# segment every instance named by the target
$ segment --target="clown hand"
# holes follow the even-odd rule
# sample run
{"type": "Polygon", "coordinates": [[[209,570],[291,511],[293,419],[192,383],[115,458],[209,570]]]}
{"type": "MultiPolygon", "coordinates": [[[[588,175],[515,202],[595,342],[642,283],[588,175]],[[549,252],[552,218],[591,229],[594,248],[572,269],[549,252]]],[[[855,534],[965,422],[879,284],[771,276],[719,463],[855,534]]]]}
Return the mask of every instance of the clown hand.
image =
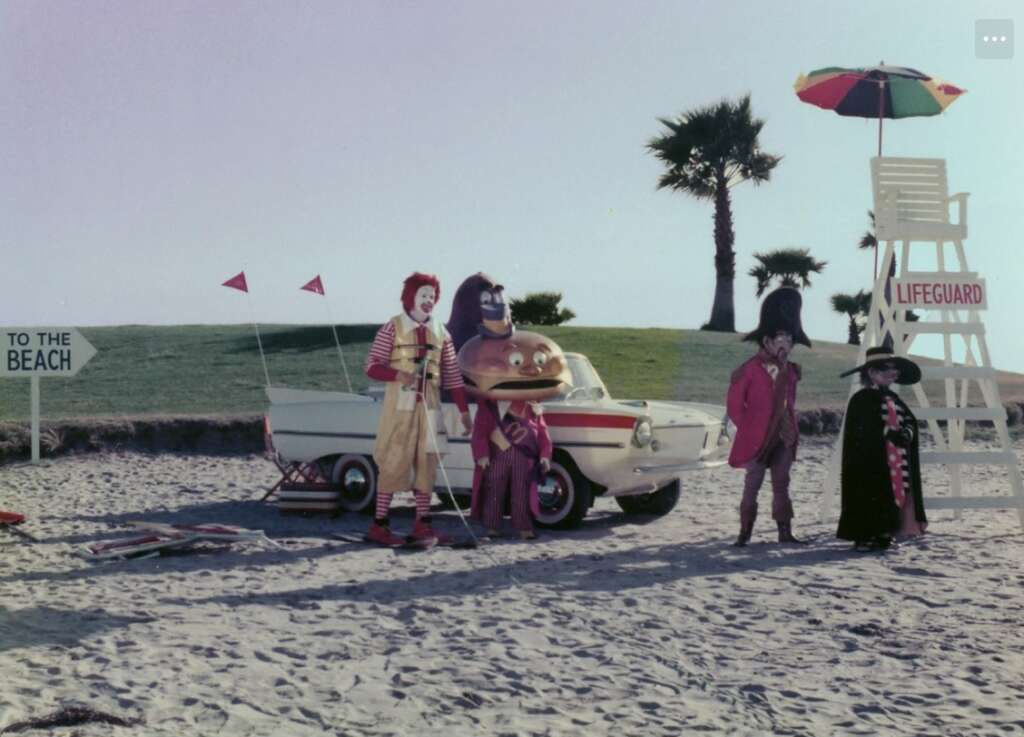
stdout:
{"type": "Polygon", "coordinates": [[[476,464],[481,470],[485,470],[489,467],[490,463],[489,457],[485,456],[477,459],[476,464]]]}
{"type": "Polygon", "coordinates": [[[546,473],[550,472],[551,467],[551,463],[550,459],[546,458],[541,458],[539,462],[540,467],[542,472],[546,473]]]}

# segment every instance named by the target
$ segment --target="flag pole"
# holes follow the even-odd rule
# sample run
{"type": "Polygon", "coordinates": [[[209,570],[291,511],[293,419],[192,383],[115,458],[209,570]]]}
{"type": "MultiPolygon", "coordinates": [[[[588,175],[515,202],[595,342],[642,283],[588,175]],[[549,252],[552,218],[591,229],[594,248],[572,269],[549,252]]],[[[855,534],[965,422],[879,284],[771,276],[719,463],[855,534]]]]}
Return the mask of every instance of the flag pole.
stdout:
{"type": "Polygon", "coordinates": [[[267,388],[269,389],[271,385],[265,356],[263,348],[259,329],[254,316],[254,313],[248,291],[246,291],[246,297],[252,323],[255,330],[259,351],[267,388]]]}
{"type": "Polygon", "coordinates": [[[325,305],[327,309],[328,319],[332,329],[339,357],[343,370],[347,386],[349,393],[353,393],[351,381],[347,369],[335,323],[332,318],[330,308],[325,296],[325,305]]]}
{"type": "Polygon", "coordinates": [[[221,284],[223,286],[238,290],[245,293],[251,322],[255,330],[260,355],[267,388],[269,390],[271,385],[266,361],[259,329],[255,319],[244,270],[221,284]]]}
{"type": "Polygon", "coordinates": [[[331,327],[349,393],[353,393],[352,386],[334,321],[331,315],[329,304],[327,301],[325,289],[321,276],[318,274],[299,289],[309,291],[324,297],[328,320],[331,327]]]}

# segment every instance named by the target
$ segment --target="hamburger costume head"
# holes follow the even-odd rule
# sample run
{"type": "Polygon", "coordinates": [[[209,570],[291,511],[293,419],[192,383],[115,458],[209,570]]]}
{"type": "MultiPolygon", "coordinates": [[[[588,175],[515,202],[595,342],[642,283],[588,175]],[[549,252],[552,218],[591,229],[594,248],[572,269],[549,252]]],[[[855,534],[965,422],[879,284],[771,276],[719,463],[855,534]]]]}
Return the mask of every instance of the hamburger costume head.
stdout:
{"type": "Polygon", "coordinates": [[[517,331],[512,336],[502,339],[474,337],[467,341],[458,353],[458,359],[468,394],[475,397],[496,400],[518,400],[539,401],[557,396],[565,384],[571,384],[571,375],[561,348],[553,341],[539,334],[525,331],[517,331]]]}

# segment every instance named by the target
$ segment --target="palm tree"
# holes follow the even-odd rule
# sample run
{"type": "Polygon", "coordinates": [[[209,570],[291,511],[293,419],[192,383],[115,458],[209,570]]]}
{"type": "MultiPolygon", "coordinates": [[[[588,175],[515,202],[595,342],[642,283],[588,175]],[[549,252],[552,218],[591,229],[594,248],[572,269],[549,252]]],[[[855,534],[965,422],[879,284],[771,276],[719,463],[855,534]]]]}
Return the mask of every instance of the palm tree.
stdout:
{"type": "Polygon", "coordinates": [[[859,334],[865,329],[866,325],[861,323],[861,318],[866,318],[870,309],[872,296],[870,292],[861,290],[854,294],[836,293],[831,296],[832,307],[836,312],[847,315],[849,319],[848,332],[848,345],[860,345],[859,334]]]}
{"type": "Polygon", "coordinates": [[[669,132],[648,142],[647,149],[665,163],[666,170],[659,179],[658,189],[667,188],[701,199],[714,200],[714,226],[716,285],[710,319],[701,329],[725,332],[735,332],[734,291],[735,259],[730,190],[732,186],[749,180],[758,185],[769,180],[771,172],[782,158],[764,152],[759,148],[758,136],[766,121],[752,117],[749,94],[735,103],[727,100],[683,114],[672,120],[659,118],[669,132]]]}
{"type": "Polygon", "coordinates": [[[862,250],[873,249],[877,248],[878,242],[874,233],[875,227],[875,217],[873,211],[869,210],[868,215],[871,227],[870,230],[865,232],[858,244],[858,248],[862,250]]]}
{"type": "Polygon", "coordinates": [[[828,262],[817,260],[810,256],[809,249],[780,249],[766,253],[755,253],[754,256],[760,263],[747,272],[757,280],[757,297],[761,296],[774,278],[779,278],[780,285],[799,289],[811,286],[809,275],[813,273],[821,273],[828,262]]]}

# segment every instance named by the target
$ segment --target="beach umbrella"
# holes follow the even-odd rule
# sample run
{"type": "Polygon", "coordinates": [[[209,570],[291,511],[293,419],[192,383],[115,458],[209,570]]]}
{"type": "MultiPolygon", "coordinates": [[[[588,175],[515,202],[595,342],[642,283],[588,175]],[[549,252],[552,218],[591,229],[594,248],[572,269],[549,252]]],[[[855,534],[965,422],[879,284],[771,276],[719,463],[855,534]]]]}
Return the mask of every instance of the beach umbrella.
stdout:
{"type": "Polygon", "coordinates": [[[878,118],[878,156],[882,155],[882,118],[900,118],[938,115],[967,91],[911,68],[887,66],[882,61],[879,66],[860,68],[825,67],[800,76],[794,86],[798,97],[803,101],[844,116],[878,118]]]}

